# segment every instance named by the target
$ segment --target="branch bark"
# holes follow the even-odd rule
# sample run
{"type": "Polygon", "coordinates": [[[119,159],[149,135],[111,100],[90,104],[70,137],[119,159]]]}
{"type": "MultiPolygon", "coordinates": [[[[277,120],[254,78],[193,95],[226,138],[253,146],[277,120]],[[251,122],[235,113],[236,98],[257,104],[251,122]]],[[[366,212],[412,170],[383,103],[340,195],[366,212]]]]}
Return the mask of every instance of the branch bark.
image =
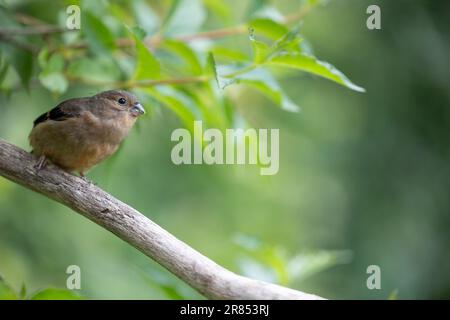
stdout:
{"type": "Polygon", "coordinates": [[[94,185],[51,165],[38,171],[34,168],[37,158],[29,153],[5,141],[0,138],[0,175],[29,189],[33,190],[67,206],[108,230],[156,261],[189,285],[208,298],[215,299],[323,299],[317,296],[276,285],[240,276],[220,266],[179,240],[136,210],[94,185]]]}

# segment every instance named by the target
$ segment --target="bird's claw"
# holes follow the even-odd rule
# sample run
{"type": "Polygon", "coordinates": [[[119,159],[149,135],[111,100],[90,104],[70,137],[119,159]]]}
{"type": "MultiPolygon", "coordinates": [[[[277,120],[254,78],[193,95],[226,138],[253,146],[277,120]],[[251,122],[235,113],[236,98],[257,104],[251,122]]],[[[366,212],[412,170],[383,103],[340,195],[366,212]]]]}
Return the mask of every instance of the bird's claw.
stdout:
{"type": "Polygon", "coordinates": [[[46,167],[47,163],[47,160],[45,156],[43,155],[41,156],[40,156],[38,160],[34,166],[35,169],[40,170],[46,167]]]}
{"type": "Polygon", "coordinates": [[[80,176],[83,181],[89,183],[91,185],[97,186],[97,183],[94,182],[87,178],[84,174],[80,173],[80,176]]]}

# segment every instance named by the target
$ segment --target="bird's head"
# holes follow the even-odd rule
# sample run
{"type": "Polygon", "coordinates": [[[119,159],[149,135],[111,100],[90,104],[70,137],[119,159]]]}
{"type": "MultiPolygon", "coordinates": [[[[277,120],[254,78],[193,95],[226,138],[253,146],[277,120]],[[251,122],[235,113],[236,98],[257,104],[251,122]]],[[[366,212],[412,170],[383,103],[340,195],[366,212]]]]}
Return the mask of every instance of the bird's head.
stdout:
{"type": "Polygon", "coordinates": [[[136,96],[129,92],[121,90],[108,90],[110,91],[105,91],[98,94],[93,97],[97,98],[104,99],[108,100],[108,106],[119,111],[127,111],[133,117],[137,117],[144,114],[145,110],[138,100],[136,96]]]}

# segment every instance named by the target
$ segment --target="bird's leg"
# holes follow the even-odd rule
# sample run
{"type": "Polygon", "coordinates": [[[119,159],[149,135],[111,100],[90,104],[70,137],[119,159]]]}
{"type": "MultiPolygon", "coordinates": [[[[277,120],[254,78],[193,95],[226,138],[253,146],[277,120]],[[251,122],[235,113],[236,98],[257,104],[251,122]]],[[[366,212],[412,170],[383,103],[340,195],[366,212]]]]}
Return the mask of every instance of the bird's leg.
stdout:
{"type": "Polygon", "coordinates": [[[80,170],[79,174],[82,180],[88,183],[93,185],[97,185],[96,183],[90,180],[85,176],[84,172],[81,172],[80,170]]]}
{"type": "Polygon", "coordinates": [[[83,171],[82,173],[80,170],[79,174],[82,180],[86,181],[84,182],[89,182],[89,181],[85,175],[83,171]]]}
{"type": "Polygon", "coordinates": [[[36,164],[34,166],[37,170],[41,170],[41,169],[45,168],[46,164],[47,166],[47,162],[48,162],[46,157],[44,156],[46,155],[41,155],[38,160],[36,164]]]}

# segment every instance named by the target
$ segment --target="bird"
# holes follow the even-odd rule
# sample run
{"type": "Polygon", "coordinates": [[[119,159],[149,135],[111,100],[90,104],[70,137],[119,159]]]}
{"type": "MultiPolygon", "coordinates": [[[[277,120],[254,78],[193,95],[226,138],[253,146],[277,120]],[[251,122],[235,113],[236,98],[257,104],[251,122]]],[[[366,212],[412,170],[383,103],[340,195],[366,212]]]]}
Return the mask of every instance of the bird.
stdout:
{"type": "Polygon", "coordinates": [[[36,118],[29,136],[29,142],[32,148],[31,153],[39,157],[35,167],[40,170],[46,166],[48,161],[68,172],[77,172],[84,180],[86,174],[90,169],[110,156],[116,151],[135,123],[138,117],[144,114],[145,110],[134,94],[123,90],[107,90],[90,97],[74,98],[62,102],[52,109],[36,118]]]}

